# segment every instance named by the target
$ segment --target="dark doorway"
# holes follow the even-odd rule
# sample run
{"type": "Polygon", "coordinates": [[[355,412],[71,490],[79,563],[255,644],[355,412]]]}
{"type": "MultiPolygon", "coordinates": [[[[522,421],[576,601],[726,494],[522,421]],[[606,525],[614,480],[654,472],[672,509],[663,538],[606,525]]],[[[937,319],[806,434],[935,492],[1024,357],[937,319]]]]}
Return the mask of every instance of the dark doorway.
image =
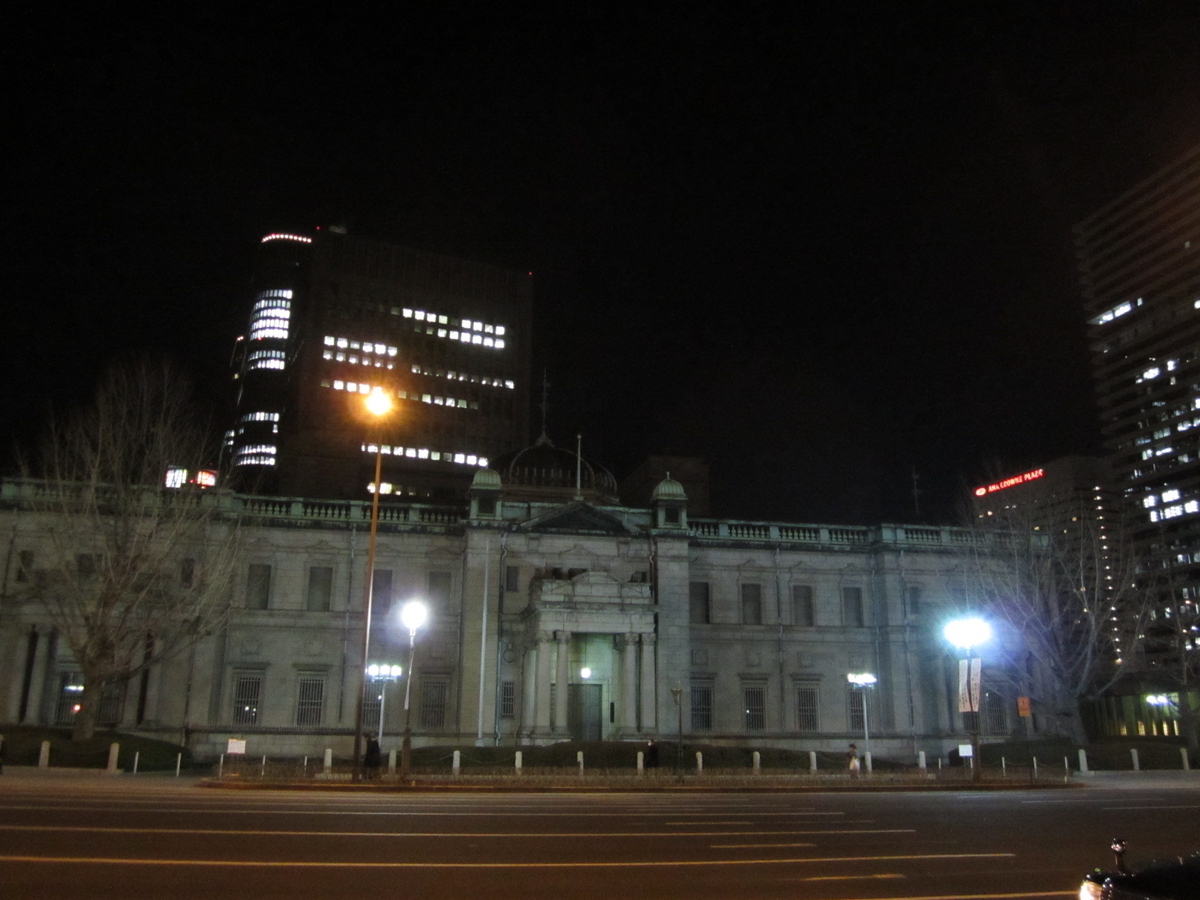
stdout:
{"type": "Polygon", "coordinates": [[[601,684],[583,683],[569,685],[568,698],[568,725],[571,739],[582,741],[597,741],[602,739],[602,688],[601,684]]]}

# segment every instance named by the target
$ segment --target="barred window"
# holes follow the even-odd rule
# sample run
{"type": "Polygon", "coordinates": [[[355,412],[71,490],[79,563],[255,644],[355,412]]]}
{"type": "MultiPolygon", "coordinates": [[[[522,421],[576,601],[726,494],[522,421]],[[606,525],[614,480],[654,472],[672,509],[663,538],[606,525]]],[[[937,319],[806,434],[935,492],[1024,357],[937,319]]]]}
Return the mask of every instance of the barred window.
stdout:
{"type": "MultiPolygon", "coordinates": [[[[71,725],[80,708],[84,690],[82,673],[77,671],[59,673],[59,692],[55,708],[54,721],[56,725],[71,725]]],[[[92,702],[98,703],[96,723],[101,726],[114,726],[120,723],[125,697],[125,684],[106,684],[97,697],[93,697],[92,702]]]]}
{"type": "Polygon", "coordinates": [[[375,681],[367,683],[363,706],[363,728],[372,731],[377,730],[380,722],[380,716],[383,705],[383,692],[386,688],[386,682],[375,681]]]}
{"type": "Polygon", "coordinates": [[[805,627],[813,627],[815,623],[814,590],[811,585],[792,585],[792,620],[794,625],[805,627]]]}
{"type": "Polygon", "coordinates": [[[745,724],[746,731],[763,731],[766,725],[765,718],[765,685],[744,685],[743,689],[745,724]]]}
{"type": "Polygon", "coordinates": [[[864,730],[866,723],[866,713],[867,691],[857,688],[850,688],[847,695],[849,728],[853,731],[864,730]]]}
{"type": "Polygon", "coordinates": [[[250,564],[247,585],[247,608],[254,610],[267,610],[269,606],[272,567],[267,564],[250,564]]]}
{"type": "Polygon", "coordinates": [[[742,584],[741,589],[741,605],[742,623],[749,625],[759,625],[763,624],[762,593],[761,584],[742,584]]]}
{"type": "Polygon", "coordinates": [[[804,732],[816,732],[820,730],[819,721],[819,694],[818,687],[814,685],[802,685],[797,687],[797,730],[804,732]]]}
{"type": "Polygon", "coordinates": [[[984,693],[983,708],[985,719],[985,729],[987,734],[998,735],[1006,734],[1008,730],[1006,698],[996,692],[988,691],[984,693]]]}
{"type": "Polygon", "coordinates": [[[325,679],[322,677],[307,676],[299,678],[296,711],[296,726],[320,727],[322,720],[325,679]]]}
{"type": "Polygon", "coordinates": [[[511,681],[505,681],[501,683],[500,700],[500,717],[503,719],[513,719],[515,716],[515,682],[511,681]]]}
{"type": "Polygon", "coordinates": [[[691,706],[691,727],[693,731],[710,731],[713,727],[713,686],[711,682],[692,682],[690,690],[691,706]]]}
{"type": "Polygon", "coordinates": [[[235,725],[252,726],[258,723],[261,698],[262,675],[238,675],[235,680],[233,698],[233,708],[232,723],[235,725]]]}
{"type": "Polygon", "coordinates": [[[423,728],[438,729],[445,727],[447,707],[448,683],[442,679],[421,680],[421,689],[420,723],[423,728]]]}
{"type": "Polygon", "coordinates": [[[689,620],[691,624],[709,624],[711,620],[710,587],[709,582],[689,582],[689,620]]]}
{"type": "Polygon", "coordinates": [[[306,610],[314,612],[330,611],[332,591],[333,570],[332,566],[314,566],[309,568],[309,578],[306,610]]]}

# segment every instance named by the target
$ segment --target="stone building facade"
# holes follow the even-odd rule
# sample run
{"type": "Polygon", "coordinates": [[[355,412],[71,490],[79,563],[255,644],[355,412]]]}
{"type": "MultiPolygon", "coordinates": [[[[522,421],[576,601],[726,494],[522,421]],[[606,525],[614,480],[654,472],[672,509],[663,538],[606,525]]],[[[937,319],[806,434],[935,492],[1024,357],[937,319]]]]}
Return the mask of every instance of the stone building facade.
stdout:
{"type": "MultiPolygon", "coordinates": [[[[596,482],[546,488],[505,482],[517,469],[478,471],[467,504],[453,507],[384,501],[379,520],[370,653],[362,658],[369,503],[205,493],[240,525],[243,555],[229,624],[157,665],[106,701],[101,717],[120,728],[187,742],[201,758],[219,754],[229,738],[244,738],[249,753],[294,757],[350,753],[363,663],[408,664],[409,634],[397,620],[400,604],[417,596],[430,605],[430,622],[416,634],[411,717],[415,745],[531,745],[573,739],[638,740],[675,737],[716,744],[837,751],[869,730],[875,755],[910,760],[921,750],[939,756],[965,740],[951,651],[939,636],[946,615],[966,605],[956,547],[970,537],[959,529],[894,525],[848,527],[689,518],[681,484],[662,480],[645,509],[617,505],[596,482]],[[853,672],[872,672],[879,683],[866,694],[846,683],[853,672]]],[[[0,500],[0,523],[8,537],[0,625],[0,724],[69,723],[78,673],[42,608],[22,591],[45,545],[37,536],[46,523],[22,499],[29,483],[5,482],[0,500]]],[[[397,744],[404,725],[404,680],[369,685],[366,722],[373,732],[382,708],[384,747],[397,744]]],[[[985,733],[1004,734],[1017,723],[1013,696],[989,712],[985,733]]]]}

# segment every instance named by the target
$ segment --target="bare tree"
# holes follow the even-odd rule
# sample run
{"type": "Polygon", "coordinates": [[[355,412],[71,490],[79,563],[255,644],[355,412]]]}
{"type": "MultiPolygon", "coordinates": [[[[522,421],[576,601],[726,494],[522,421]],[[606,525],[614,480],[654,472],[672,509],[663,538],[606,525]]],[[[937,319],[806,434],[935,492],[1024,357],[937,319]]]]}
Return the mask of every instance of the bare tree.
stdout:
{"type": "Polygon", "coordinates": [[[1058,722],[1057,729],[1081,745],[1087,741],[1080,711],[1080,701],[1102,692],[1136,664],[1145,611],[1144,593],[1137,588],[1138,555],[1119,514],[1097,510],[1093,500],[1080,496],[1057,496],[1026,489],[1021,503],[970,523],[976,538],[962,551],[969,595],[981,602],[986,613],[1014,635],[1024,658],[1011,660],[1011,670],[1020,673],[1022,691],[1029,691],[1040,713],[1058,722]]]}
{"type": "Polygon", "coordinates": [[[38,562],[29,594],[41,603],[71,650],[82,675],[83,688],[74,722],[74,739],[87,739],[95,730],[98,709],[105,692],[123,687],[133,675],[219,626],[228,614],[231,580],[237,552],[236,519],[224,510],[220,493],[194,487],[164,488],[164,477],[170,467],[185,467],[194,472],[205,458],[205,432],[192,413],[189,383],[168,364],[142,361],[117,365],[105,374],[90,406],[49,425],[35,466],[25,466],[26,527],[35,529],[38,562]]]}

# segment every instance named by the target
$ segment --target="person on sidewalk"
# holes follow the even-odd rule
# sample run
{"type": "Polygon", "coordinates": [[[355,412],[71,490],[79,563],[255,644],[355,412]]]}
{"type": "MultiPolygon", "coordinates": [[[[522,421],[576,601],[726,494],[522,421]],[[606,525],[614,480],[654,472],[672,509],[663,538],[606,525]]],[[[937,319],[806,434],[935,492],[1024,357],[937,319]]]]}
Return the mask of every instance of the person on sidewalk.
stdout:
{"type": "Polygon", "coordinates": [[[858,778],[860,771],[860,760],[856,744],[850,742],[846,755],[848,766],[848,771],[851,778],[858,778]]]}

